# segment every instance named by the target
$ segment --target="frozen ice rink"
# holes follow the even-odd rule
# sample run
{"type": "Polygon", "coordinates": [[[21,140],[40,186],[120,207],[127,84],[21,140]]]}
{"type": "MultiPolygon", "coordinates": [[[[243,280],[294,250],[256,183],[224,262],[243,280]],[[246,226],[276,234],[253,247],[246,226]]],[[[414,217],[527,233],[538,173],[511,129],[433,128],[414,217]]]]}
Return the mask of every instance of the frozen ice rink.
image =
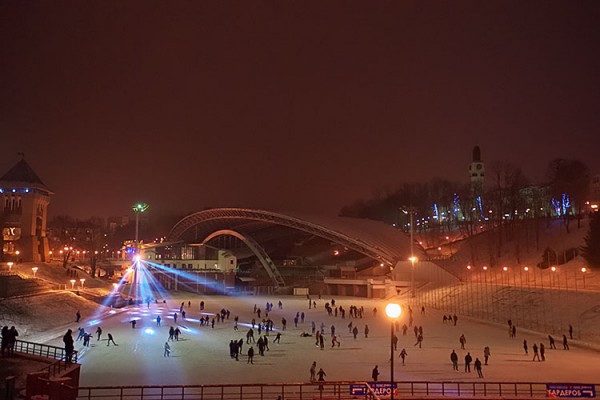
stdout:
{"type": "MultiPolygon", "coordinates": [[[[336,306],[342,306],[348,311],[351,305],[364,307],[364,318],[356,318],[328,316],[324,306],[331,298],[310,297],[317,302],[317,309],[309,309],[306,297],[245,297],[205,296],[178,293],[167,299],[167,303],[133,306],[102,312],[95,316],[83,316],[81,327],[93,334],[100,325],[104,331],[99,342],[94,334],[90,347],[84,348],[82,341],[75,342],[81,362],[81,386],[247,383],[309,382],[309,367],[314,360],[327,373],[326,380],[371,380],[371,371],[375,365],[379,365],[380,380],[390,380],[390,321],[385,314],[386,301],[360,298],[336,298],[336,306]],[[275,331],[269,335],[269,350],[261,357],[256,346],[253,366],[247,363],[246,335],[252,318],[258,319],[253,310],[255,303],[263,312],[268,301],[275,306],[269,316],[275,322],[275,331]],[[231,312],[229,319],[215,324],[215,328],[200,326],[199,317],[218,313],[223,307],[231,312]],[[315,337],[300,337],[303,331],[310,333],[312,320],[320,328],[322,322],[325,327],[325,350],[315,346],[315,337]],[[163,348],[170,326],[179,327],[182,332],[179,341],[171,342],[171,357],[163,357],[163,348]],[[238,362],[229,356],[229,341],[244,338],[243,355],[238,362]],[[330,325],[335,326],[341,346],[331,347],[330,325]],[[287,329],[282,332],[281,344],[272,343],[277,331],[281,331],[283,318],[287,319],[287,329]],[[187,315],[184,321],[180,314],[176,324],[173,318],[183,301],[187,315]],[[350,321],[360,329],[357,339],[353,338],[347,327],[350,321]],[[294,326],[296,312],[305,313],[305,322],[294,326]],[[118,346],[107,346],[107,335],[110,331],[118,346]],[[234,318],[239,315],[239,331],[234,331],[234,318]],[[367,339],[363,334],[366,323],[371,329],[367,339]],[[205,309],[201,313],[199,305],[201,300],[205,300],[205,309]],[[156,325],[157,315],[162,317],[161,328],[156,325]],[[134,319],[138,320],[134,330],[130,322],[134,319]],[[278,308],[279,299],[283,304],[283,309],[278,308]],[[375,306],[379,312],[373,316],[375,306]]],[[[395,378],[399,381],[496,381],[600,383],[600,353],[576,341],[569,341],[570,351],[562,350],[562,333],[553,333],[559,350],[549,350],[547,334],[521,331],[517,326],[517,338],[509,338],[508,326],[491,324],[458,316],[458,325],[443,324],[441,312],[427,309],[421,314],[420,305],[413,306],[414,324],[424,328],[423,348],[415,346],[415,336],[411,327],[405,337],[399,332],[398,350],[395,354],[395,378]],[[467,352],[483,361],[483,350],[486,345],[492,350],[489,365],[483,367],[484,379],[479,378],[473,368],[470,374],[464,372],[464,357],[467,352]],[[546,344],[546,362],[533,362],[533,342],[546,344]],[[460,372],[453,371],[449,356],[454,348],[459,355],[460,372]],[[402,366],[398,354],[403,347],[407,352],[406,365],[402,366]],[[461,351],[459,340],[461,333],[466,337],[466,349],[461,351]],[[523,339],[529,342],[529,355],[523,351],[523,339]]],[[[403,310],[399,325],[408,324],[408,308],[400,300],[403,310]]],[[[49,344],[62,345],[60,337],[49,344]]],[[[73,334],[76,339],[78,326],[73,326],[73,334]]],[[[259,333],[254,328],[256,340],[259,333]]]]}

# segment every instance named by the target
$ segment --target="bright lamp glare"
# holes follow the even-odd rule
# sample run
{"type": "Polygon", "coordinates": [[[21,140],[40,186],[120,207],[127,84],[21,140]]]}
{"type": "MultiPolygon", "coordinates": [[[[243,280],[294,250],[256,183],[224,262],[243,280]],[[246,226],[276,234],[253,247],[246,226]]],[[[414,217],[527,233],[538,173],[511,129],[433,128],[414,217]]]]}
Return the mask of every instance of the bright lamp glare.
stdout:
{"type": "Polygon", "coordinates": [[[400,305],[393,303],[391,303],[386,306],[386,313],[388,317],[393,318],[398,318],[401,314],[401,309],[400,305]]]}

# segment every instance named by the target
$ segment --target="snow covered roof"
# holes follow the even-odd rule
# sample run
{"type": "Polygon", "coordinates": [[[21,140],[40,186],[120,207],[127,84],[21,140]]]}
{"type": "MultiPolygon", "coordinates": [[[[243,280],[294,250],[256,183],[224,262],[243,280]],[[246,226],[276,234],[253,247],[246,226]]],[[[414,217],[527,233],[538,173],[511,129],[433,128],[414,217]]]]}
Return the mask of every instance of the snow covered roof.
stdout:
{"type": "Polygon", "coordinates": [[[268,241],[283,235],[291,229],[315,235],[341,245],[389,265],[395,265],[398,261],[407,259],[410,255],[410,239],[404,233],[381,222],[369,220],[334,216],[326,216],[291,213],[283,213],[260,210],[236,208],[220,208],[201,211],[189,215],[177,223],[168,235],[168,240],[173,241],[185,239],[190,239],[194,241],[201,241],[211,234],[220,230],[233,230],[239,233],[248,235],[259,241],[268,241]]]}

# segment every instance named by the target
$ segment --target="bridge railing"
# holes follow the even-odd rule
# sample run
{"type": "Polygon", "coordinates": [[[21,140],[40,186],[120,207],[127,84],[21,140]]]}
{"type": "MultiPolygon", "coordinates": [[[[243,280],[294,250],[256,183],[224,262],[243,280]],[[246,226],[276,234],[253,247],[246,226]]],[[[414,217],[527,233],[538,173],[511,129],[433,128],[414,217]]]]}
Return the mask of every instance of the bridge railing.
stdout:
{"type": "MultiPolygon", "coordinates": [[[[373,390],[367,382],[325,382],[319,383],[255,384],[225,385],[176,385],[154,386],[90,387],[79,387],[77,400],[132,400],[136,399],[155,400],[301,400],[331,400],[364,399],[377,400],[390,397],[373,390]],[[359,385],[365,385],[365,391],[350,390],[359,385]]],[[[547,398],[546,383],[512,382],[434,382],[416,381],[414,382],[396,382],[397,388],[395,392],[398,398],[467,398],[472,400],[489,398],[516,399],[547,398]]]]}
{"type": "Polygon", "coordinates": [[[396,393],[400,396],[418,396],[478,398],[483,397],[500,398],[539,398],[546,397],[546,383],[495,382],[397,382],[397,389],[396,393]]]}
{"type": "MultiPolygon", "coordinates": [[[[64,348],[60,347],[43,344],[32,342],[17,340],[15,343],[14,351],[26,354],[44,357],[56,360],[61,360],[66,361],[66,353],[64,348]]],[[[73,352],[72,362],[76,364],[78,357],[78,351],[73,352]]]]}
{"type": "Polygon", "coordinates": [[[379,400],[378,396],[369,388],[366,382],[325,382],[321,383],[257,384],[227,385],[192,385],[138,386],[110,387],[79,387],[77,400],[132,400],[136,399],[153,400],[276,400],[296,400],[321,399],[325,400],[342,399],[371,399],[379,400]],[[367,386],[364,394],[350,396],[350,385],[360,385],[361,383],[367,386]]]}

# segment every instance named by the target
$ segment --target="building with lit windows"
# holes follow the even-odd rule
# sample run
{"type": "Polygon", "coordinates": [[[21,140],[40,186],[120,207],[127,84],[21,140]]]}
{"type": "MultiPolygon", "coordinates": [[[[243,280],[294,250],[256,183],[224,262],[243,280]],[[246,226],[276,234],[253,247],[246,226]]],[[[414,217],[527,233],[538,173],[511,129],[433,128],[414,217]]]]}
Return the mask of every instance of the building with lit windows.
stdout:
{"type": "Polygon", "coordinates": [[[142,245],[141,257],[157,279],[165,288],[176,290],[183,288],[190,290],[204,293],[224,291],[227,287],[235,287],[235,277],[237,266],[237,258],[231,251],[220,249],[204,244],[187,244],[179,242],[177,243],[157,243],[142,245]]]}
{"type": "Polygon", "coordinates": [[[0,178],[0,222],[2,229],[2,259],[20,261],[47,261],[49,253],[48,241],[46,233],[47,212],[50,198],[53,193],[42,181],[23,158],[0,178]]]}

